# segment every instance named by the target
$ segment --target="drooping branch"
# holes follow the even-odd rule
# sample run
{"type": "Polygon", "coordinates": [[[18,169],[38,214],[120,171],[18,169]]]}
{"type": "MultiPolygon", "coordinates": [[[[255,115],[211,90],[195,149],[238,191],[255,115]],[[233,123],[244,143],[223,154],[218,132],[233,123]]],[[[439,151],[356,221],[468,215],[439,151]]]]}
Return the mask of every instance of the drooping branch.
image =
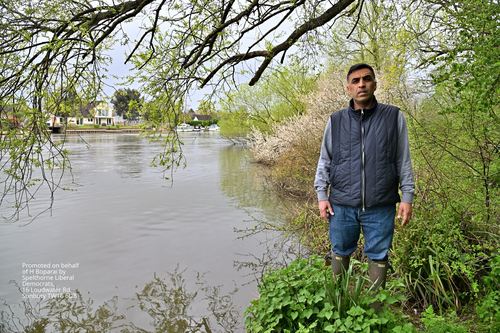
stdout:
{"type": "Polygon", "coordinates": [[[282,43],[274,47],[269,53],[249,83],[250,86],[254,85],[260,78],[271,62],[273,58],[281,52],[288,50],[292,46],[305,34],[325,24],[331,20],[337,15],[347,8],[355,0],[341,0],[325,12],[324,14],[305,23],[298,28],[282,43]]]}
{"type": "MultiPolygon", "coordinates": [[[[0,180],[5,187],[0,200],[0,207],[10,193],[22,209],[26,208],[34,193],[30,188],[36,171],[42,175],[42,180],[35,185],[45,184],[52,192],[58,188],[62,176],[54,177],[51,170],[68,166],[68,156],[46,133],[46,119],[65,103],[65,91],[75,91],[79,100],[92,102],[99,96],[103,85],[104,70],[111,60],[108,50],[112,49],[120,31],[125,35],[122,41],[132,49],[125,62],[132,63],[137,72],[135,79],[142,84],[142,92],[160,101],[152,109],[157,119],[177,119],[186,96],[192,89],[211,85],[215,92],[236,82],[239,65],[250,61],[263,59],[253,76],[250,86],[258,81],[276,56],[283,58],[309,33],[321,27],[347,9],[355,0],[250,0],[191,0],[128,0],[111,2],[106,0],[42,0],[27,2],[23,0],[0,0],[0,108],[11,117],[22,117],[22,127],[18,131],[33,132],[29,141],[24,141],[14,132],[9,138],[0,136],[0,168],[8,178],[0,180]],[[124,27],[133,21],[140,22],[141,35],[134,41],[126,35],[124,27]],[[49,158],[45,158],[38,148],[50,152],[49,158]]],[[[176,163],[174,154],[182,154],[177,148],[167,145],[160,164],[176,163]],[[174,159],[164,158],[169,153],[174,159]]],[[[168,135],[170,141],[176,143],[176,138],[168,135]]]]}
{"type": "MultiPolygon", "coordinates": [[[[279,54],[288,50],[303,36],[307,33],[316,29],[328,23],[343,11],[356,0],[341,0],[318,17],[313,18],[307,21],[294,30],[283,42],[273,47],[269,50],[264,50],[242,53],[231,56],[225,59],[211,72],[206,77],[201,84],[202,88],[211,81],[215,75],[227,65],[237,63],[256,58],[265,58],[261,65],[255,73],[249,84],[251,86],[257,82],[274,58],[279,54]]],[[[203,46],[208,42],[209,38],[207,36],[207,40],[199,47],[198,55],[191,62],[183,64],[184,68],[194,64],[203,50],[203,46]]],[[[294,5],[288,9],[291,12],[304,3],[298,0],[294,5]]],[[[255,1],[247,9],[244,13],[246,14],[255,6],[257,1],[255,1]]],[[[218,28],[208,36],[212,36],[219,32],[218,28]]],[[[237,22],[236,19],[226,24],[237,22]]],[[[272,29],[276,29],[275,25],[272,29]]]]}

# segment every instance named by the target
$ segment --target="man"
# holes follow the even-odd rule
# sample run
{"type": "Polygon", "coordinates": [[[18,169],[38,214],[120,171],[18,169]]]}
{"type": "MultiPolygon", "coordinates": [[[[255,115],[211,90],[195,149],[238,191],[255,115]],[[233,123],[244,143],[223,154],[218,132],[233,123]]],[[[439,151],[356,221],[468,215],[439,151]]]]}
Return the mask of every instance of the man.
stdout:
{"type": "Polygon", "coordinates": [[[377,85],[374,70],[370,65],[360,63],[350,67],[347,76],[347,91],[352,98],[348,107],[332,114],[326,126],[314,184],[317,192],[321,217],[329,223],[329,231],[333,255],[331,266],[333,276],[337,275],[349,267],[350,255],[356,250],[361,229],[365,240],[364,253],[368,257],[370,280],[375,284],[375,288],[384,287],[388,268],[388,252],[393,240],[396,205],[399,201],[398,184],[402,193],[402,199],[399,204],[398,219],[402,217],[402,226],[411,219],[414,182],[410,154],[406,121],[401,111],[396,107],[378,103],[374,95],[377,85]]]}

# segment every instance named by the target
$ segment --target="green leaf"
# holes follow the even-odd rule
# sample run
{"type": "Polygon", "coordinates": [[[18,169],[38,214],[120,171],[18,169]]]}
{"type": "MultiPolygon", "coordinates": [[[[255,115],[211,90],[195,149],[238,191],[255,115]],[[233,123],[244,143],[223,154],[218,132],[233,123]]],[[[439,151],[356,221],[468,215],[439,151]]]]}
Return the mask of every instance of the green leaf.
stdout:
{"type": "Polygon", "coordinates": [[[365,313],[366,311],[360,307],[358,306],[354,306],[356,307],[351,308],[347,313],[353,316],[359,316],[365,313]]]}
{"type": "Polygon", "coordinates": [[[313,314],[313,310],[311,309],[307,309],[305,310],[301,313],[301,318],[302,318],[306,317],[305,318],[309,319],[312,314],[313,314]]]}

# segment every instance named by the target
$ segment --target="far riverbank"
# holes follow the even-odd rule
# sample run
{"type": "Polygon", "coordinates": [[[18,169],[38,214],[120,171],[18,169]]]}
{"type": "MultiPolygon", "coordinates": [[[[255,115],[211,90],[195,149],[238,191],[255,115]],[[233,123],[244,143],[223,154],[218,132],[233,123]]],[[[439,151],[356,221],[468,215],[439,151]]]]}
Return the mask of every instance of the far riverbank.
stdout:
{"type": "Polygon", "coordinates": [[[117,128],[105,129],[98,128],[96,129],[67,129],[66,131],[59,133],[61,134],[66,133],[66,134],[87,133],[138,133],[142,131],[141,129],[137,128],[125,128],[115,129],[117,128]]]}

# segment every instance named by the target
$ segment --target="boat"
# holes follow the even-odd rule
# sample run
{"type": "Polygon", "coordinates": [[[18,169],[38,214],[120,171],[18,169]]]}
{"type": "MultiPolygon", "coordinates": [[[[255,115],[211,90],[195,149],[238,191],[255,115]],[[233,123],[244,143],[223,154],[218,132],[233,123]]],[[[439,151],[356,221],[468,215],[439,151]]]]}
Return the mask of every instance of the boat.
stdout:
{"type": "Polygon", "coordinates": [[[206,128],[210,131],[219,131],[220,129],[220,127],[216,124],[212,124],[206,128]]]}
{"type": "Polygon", "coordinates": [[[183,123],[177,126],[176,127],[176,131],[179,132],[189,132],[193,131],[193,127],[187,124],[183,123]]]}

